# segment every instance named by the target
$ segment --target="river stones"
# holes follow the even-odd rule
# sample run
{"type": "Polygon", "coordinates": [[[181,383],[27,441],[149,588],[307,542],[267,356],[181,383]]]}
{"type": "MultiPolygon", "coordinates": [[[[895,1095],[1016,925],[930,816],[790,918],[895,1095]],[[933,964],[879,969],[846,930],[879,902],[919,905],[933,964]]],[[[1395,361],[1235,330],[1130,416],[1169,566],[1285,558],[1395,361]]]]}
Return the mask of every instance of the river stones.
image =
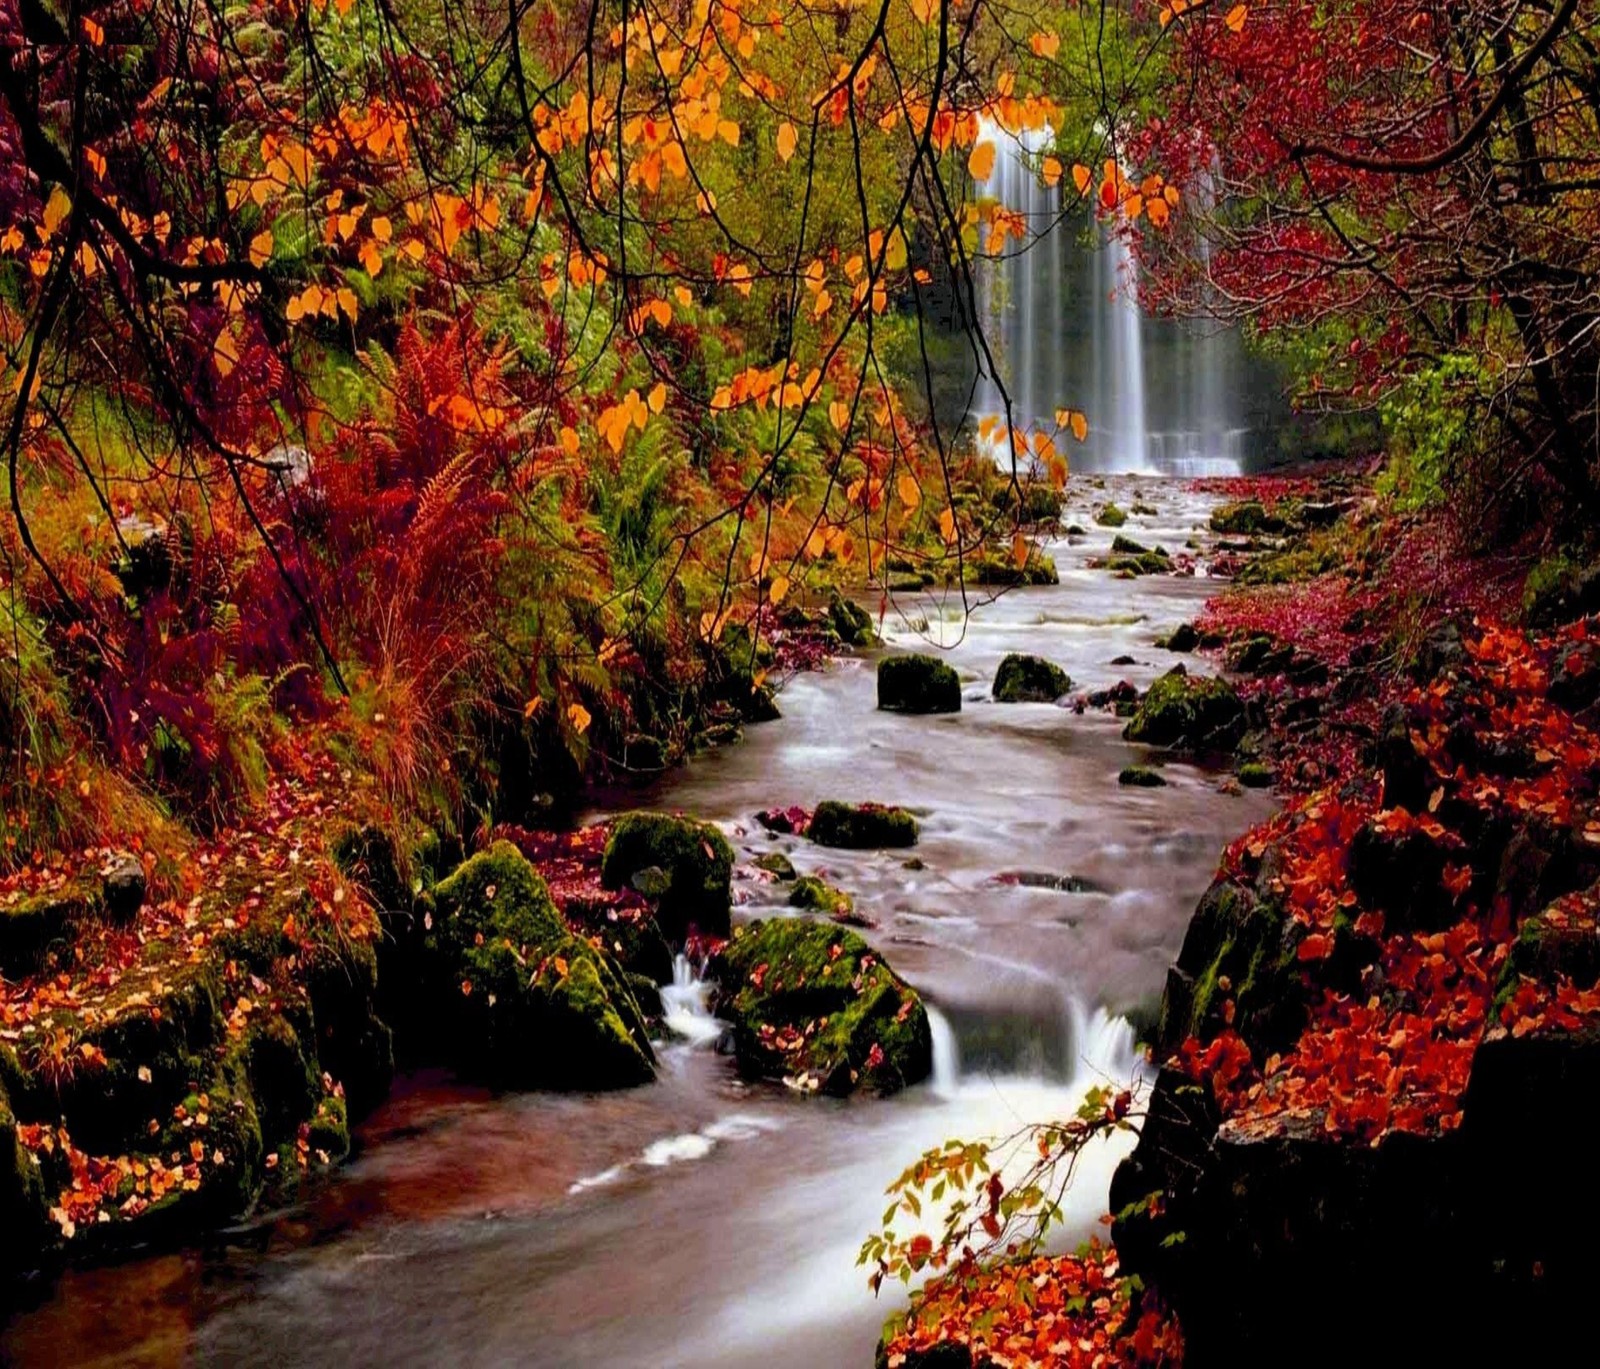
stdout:
{"type": "Polygon", "coordinates": [[[1152,683],[1123,732],[1126,740],[1191,750],[1226,750],[1237,744],[1245,729],[1245,705],[1230,684],[1220,678],[1189,676],[1181,664],[1152,683]]]}
{"type": "Polygon", "coordinates": [[[854,901],[850,895],[816,876],[807,875],[797,878],[788,898],[789,905],[802,909],[819,912],[831,917],[842,918],[852,915],[854,910],[854,901]]]}
{"type": "Polygon", "coordinates": [[[512,844],[500,842],[469,860],[434,890],[434,911],[424,921],[423,948],[429,967],[430,1004],[440,1035],[456,1047],[450,1053],[468,1075],[515,1087],[614,1088],[646,1082],[653,1077],[653,1057],[642,1013],[613,957],[568,930],[543,880],[512,844]]]}
{"type": "Polygon", "coordinates": [[[773,918],[741,928],[712,962],[708,973],[719,985],[714,1011],[733,1024],[733,1042],[740,1072],[750,1078],[783,1079],[802,1091],[842,1096],[861,1089],[887,1095],[927,1077],[932,1068],[932,1038],[926,1010],[916,992],[893,972],[858,934],[837,926],[803,919],[773,918]]]}
{"type": "Polygon", "coordinates": [[[656,919],[668,939],[682,941],[692,928],[711,936],[726,936],[729,930],[731,901],[730,884],[735,852],[715,825],[660,813],[640,811],[624,815],[615,822],[601,864],[601,883],[614,890],[632,886],[635,875],[652,867],[663,874],[667,882],[655,899],[656,919]]]}
{"type": "Polygon", "coordinates": [[[1166,787],[1168,783],[1158,770],[1150,767],[1136,765],[1125,767],[1118,773],[1118,784],[1125,787],[1154,788],[1166,787]]]}
{"type": "Polygon", "coordinates": [[[915,653],[906,655],[889,657],[880,662],[877,673],[877,697],[879,710],[918,714],[957,712],[961,709],[961,692],[959,679],[954,669],[946,663],[926,654],[915,653]]]}
{"type": "Polygon", "coordinates": [[[868,803],[850,804],[834,800],[825,800],[816,807],[806,835],[819,845],[848,849],[902,848],[914,845],[918,839],[919,828],[915,817],[905,809],[868,803]]]}
{"type": "Polygon", "coordinates": [[[1024,586],[1055,585],[1059,583],[1059,574],[1052,557],[1030,548],[1023,563],[1019,567],[1008,550],[1003,553],[984,553],[974,558],[966,567],[966,578],[969,584],[988,586],[994,585],[1015,587],[1024,586]]]}
{"type": "Polygon", "coordinates": [[[997,670],[992,691],[996,702],[1053,702],[1071,689],[1072,681],[1065,671],[1041,657],[1017,653],[1005,656],[997,670]]]}
{"type": "Polygon", "coordinates": [[[1127,517],[1126,512],[1113,502],[1107,502],[1095,512],[1094,521],[1101,526],[1110,527],[1121,527],[1126,523],[1127,517]]]}
{"type": "Polygon", "coordinates": [[[752,863],[754,867],[771,875],[780,882],[792,881],[796,879],[796,870],[788,856],[781,852],[767,852],[755,858],[752,863]]]}
{"type": "Polygon", "coordinates": [[[1283,532],[1287,526],[1283,518],[1268,511],[1259,500],[1244,500],[1224,504],[1213,510],[1209,520],[1210,530],[1222,534],[1251,536],[1264,533],[1275,534],[1283,532]]]}
{"type": "Polygon", "coordinates": [[[878,645],[878,635],[874,628],[872,619],[865,609],[846,597],[836,594],[830,599],[827,612],[828,624],[844,645],[864,648],[878,645]]]}

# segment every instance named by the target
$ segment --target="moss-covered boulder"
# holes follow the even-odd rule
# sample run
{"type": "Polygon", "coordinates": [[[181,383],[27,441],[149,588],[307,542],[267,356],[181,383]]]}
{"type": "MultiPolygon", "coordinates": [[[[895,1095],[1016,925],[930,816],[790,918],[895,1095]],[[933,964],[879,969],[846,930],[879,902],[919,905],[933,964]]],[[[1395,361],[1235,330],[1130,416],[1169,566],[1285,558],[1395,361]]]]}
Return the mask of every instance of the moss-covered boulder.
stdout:
{"type": "Polygon", "coordinates": [[[87,877],[70,879],[55,888],[29,894],[18,893],[0,903],[0,973],[16,979],[43,969],[52,955],[68,951],[75,927],[99,914],[101,893],[98,882],[87,877]]]}
{"type": "Polygon", "coordinates": [[[1243,500],[1221,505],[1212,512],[1209,522],[1212,532],[1233,535],[1255,535],[1261,533],[1282,533],[1287,524],[1281,516],[1269,511],[1259,500],[1243,500]]]}
{"type": "Polygon", "coordinates": [[[633,812],[616,820],[602,858],[601,877],[606,888],[634,887],[635,877],[648,870],[665,876],[665,886],[651,885],[658,924],[668,939],[682,940],[692,927],[711,936],[727,936],[730,925],[730,883],[735,854],[723,834],[712,824],[655,812],[633,812]]]}
{"type": "MultiPolygon", "coordinates": [[[[18,1141],[16,1117],[12,1111],[5,1083],[5,1071],[0,1068],[0,1280],[4,1280],[35,1266],[48,1236],[47,1208],[43,1180],[38,1163],[18,1141]]],[[[0,1042],[0,1053],[8,1053],[9,1047],[0,1042]]]]}
{"type": "Polygon", "coordinates": [[[889,657],[880,662],[877,673],[877,702],[880,710],[919,714],[958,712],[961,707],[961,691],[959,679],[954,669],[946,663],[926,654],[915,653],[889,657]]]}
{"type": "Polygon", "coordinates": [[[927,1014],[919,996],[885,964],[859,935],[830,924],[781,917],[743,927],[711,964],[710,973],[719,985],[716,1012],[733,1024],[735,1050],[741,1072],[748,1077],[791,1080],[800,1088],[841,1096],[861,1088],[887,1094],[926,1078],[932,1067],[932,1040],[927,1014]]]}
{"type": "Polygon", "coordinates": [[[767,852],[757,857],[752,863],[756,868],[772,875],[779,881],[793,881],[796,877],[796,870],[788,856],[781,852],[767,852]]]}
{"type": "Polygon", "coordinates": [[[1072,682],[1067,673],[1052,663],[1037,656],[1013,653],[1003,659],[996,673],[992,693],[996,702],[1052,702],[1071,690],[1072,682]]]}
{"type": "Polygon", "coordinates": [[[1529,625],[1538,628],[1550,628],[1600,610],[1600,562],[1591,561],[1583,552],[1567,549],[1538,563],[1528,574],[1524,585],[1523,614],[1529,625]]]}
{"type": "Polygon", "coordinates": [[[1217,677],[1189,676],[1181,665],[1154,681],[1142,699],[1123,733],[1128,740],[1159,746],[1197,750],[1224,750],[1236,745],[1246,728],[1245,705],[1231,685],[1217,677]]]}
{"type": "Polygon", "coordinates": [[[435,1020],[444,1055],[466,1075],[510,1086],[603,1089],[645,1083],[653,1077],[653,1058],[642,1013],[612,957],[569,931],[540,876],[511,844],[501,842],[469,860],[435,889],[435,909],[424,918],[422,936],[428,1011],[435,1020]]]}
{"type": "Polygon", "coordinates": [[[905,809],[868,803],[850,804],[835,800],[825,800],[817,806],[807,830],[807,837],[820,845],[848,849],[900,848],[914,845],[918,839],[919,827],[915,817],[905,809]]]}
{"type": "Polygon", "coordinates": [[[1108,527],[1121,527],[1126,523],[1127,517],[1126,512],[1113,502],[1108,502],[1096,511],[1094,517],[1097,524],[1108,527]]]}
{"type": "Polygon", "coordinates": [[[1143,766],[1129,766],[1123,768],[1118,774],[1118,783],[1125,787],[1157,788],[1165,787],[1168,783],[1158,770],[1143,766]]]}
{"type": "Polygon", "coordinates": [[[1019,566],[1008,549],[1003,553],[984,553],[972,559],[966,566],[966,578],[968,583],[981,586],[1032,586],[1059,584],[1059,574],[1052,557],[1030,548],[1023,563],[1019,566]]]}
{"type": "Polygon", "coordinates": [[[831,917],[844,917],[853,913],[854,901],[850,895],[818,877],[807,875],[796,879],[788,900],[790,906],[822,913],[831,917]]]}
{"type": "Polygon", "coordinates": [[[835,594],[830,600],[828,607],[828,623],[843,644],[856,647],[870,647],[878,644],[878,635],[874,627],[871,615],[859,605],[844,596],[835,594]]]}

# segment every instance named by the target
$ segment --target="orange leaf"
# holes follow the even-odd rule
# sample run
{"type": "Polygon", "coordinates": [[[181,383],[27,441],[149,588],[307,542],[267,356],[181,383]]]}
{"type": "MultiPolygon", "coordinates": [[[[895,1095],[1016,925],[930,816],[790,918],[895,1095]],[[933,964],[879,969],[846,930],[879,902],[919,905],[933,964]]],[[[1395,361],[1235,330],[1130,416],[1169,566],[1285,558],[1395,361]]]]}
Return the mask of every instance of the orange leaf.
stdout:
{"type": "Polygon", "coordinates": [[[1226,27],[1232,32],[1236,34],[1241,32],[1247,17],[1247,6],[1243,4],[1237,4],[1226,15],[1224,21],[1226,27]]]}
{"type": "Polygon", "coordinates": [[[909,473],[902,473],[897,482],[897,491],[901,501],[908,510],[917,508],[921,501],[921,493],[915,478],[909,473]]]}
{"type": "Polygon", "coordinates": [[[777,154],[782,162],[786,163],[793,157],[797,144],[797,134],[793,125],[786,121],[779,126],[776,140],[777,154]]]}
{"type": "Polygon", "coordinates": [[[993,172],[996,158],[996,148],[994,142],[988,140],[977,143],[974,147],[968,161],[968,170],[974,181],[986,181],[993,172]]]}

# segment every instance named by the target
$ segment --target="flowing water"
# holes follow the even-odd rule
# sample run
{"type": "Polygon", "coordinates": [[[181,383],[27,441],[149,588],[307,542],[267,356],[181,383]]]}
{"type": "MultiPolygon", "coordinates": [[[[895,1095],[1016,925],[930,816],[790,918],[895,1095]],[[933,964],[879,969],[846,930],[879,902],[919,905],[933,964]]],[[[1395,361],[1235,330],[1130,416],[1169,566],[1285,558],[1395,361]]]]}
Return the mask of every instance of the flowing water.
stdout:
{"type": "MultiPolygon", "coordinates": [[[[913,600],[886,630],[897,646],[942,639],[966,685],[963,712],[938,718],[877,713],[870,659],[793,679],[780,696],[785,716],[669,775],[646,800],[721,822],[744,859],[773,848],[850,890],[878,927],[865,933],[934,1006],[935,1077],[895,1098],[831,1101],[738,1082],[686,961],[663,994],[673,1040],[655,1086],[607,1096],[491,1095],[432,1077],[407,1079],[360,1134],[360,1154],[303,1207],[201,1250],[140,1257],[110,1268],[70,1272],[0,1335],[0,1358],[28,1364],[501,1364],[849,1369],[867,1365],[888,1303],[869,1296],[854,1253],[884,1208],[883,1187],[926,1147],[1067,1115],[1092,1083],[1132,1081],[1139,1069],[1124,1011],[1153,1000],[1223,843],[1266,812],[1269,798],[1219,794],[1216,775],[1170,763],[1167,789],[1120,789],[1117,770],[1142,758],[1111,717],[1052,705],[994,705],[988,683],[1007,650],[1033,651],[1062,663],[1081,690],[1129,679],[1142,686],[1172,663],[1152,638],[1195,612],[1212,588],[1202,579],[1115,580],[1083,564],[1111,540],[1087,515],[1108,494],[1157,507],[1126,531],[1175,550],[1204,518],[1204,502],[1169,482],[1075,483],[1066,520],[1092,527],[1087,539],[1055,545],[1062,585],[1011,592],[967,617],[954,599],[913,600]],[[906,868],[903,852],[835,852],[767,834],[750,820],[755,809],[832,797],[908,804],[922,814],[921,868],[906,868]],[[1104,892],[1072,894],[996,878],[1014,872],[1083,876],[1104,892]]],[[[1101,1149],[1082,1168],[1070,1202],[1070,1237],[1093,1231],[1118,1151],[1101,1149]]],[[[737,886],[740,920],[774,908],[783,892],[744,868],[737,886]]]]}
{"type": "MultiPolygon", "coordinates": [[[[1016,427],[1054,426],[1057,409],[1081,409],[1090,423],[1086,444],[1068,443],[1075,470],[1104,472],[1148,472],[1183,476],[1236,475],[1266,455],[1277,416],[1271,377],[1247,356],[1237,331],[1198,321],[1154,318],[1140,308],[1134,259],[1127,232],[1080,207],[1069,177],[1056,187],[1044,186],[1036,170],[1053,137],[1047,129],[1014,135],[986,120],[979,137],[996,145],[994,168],[978,190],[1024,219],[1028,233],[1009,240],[997,259],[979,263],[980,316],[998,371],[980,375],[972,409],[976,418],[1004,417],[1006,400],[1016,427]]],[[[1195,191],[1197,208],[1210,209],[1207,184],[1195,191]]],[[[1009,445],[996,455],[1009,465],[1009,445]]]]}

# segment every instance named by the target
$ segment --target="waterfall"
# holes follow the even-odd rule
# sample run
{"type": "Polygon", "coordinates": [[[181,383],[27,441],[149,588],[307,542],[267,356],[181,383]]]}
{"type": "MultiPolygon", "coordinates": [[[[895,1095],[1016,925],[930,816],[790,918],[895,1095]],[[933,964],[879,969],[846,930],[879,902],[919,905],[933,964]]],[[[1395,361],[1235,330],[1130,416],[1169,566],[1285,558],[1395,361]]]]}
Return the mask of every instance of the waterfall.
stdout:
{"type": "MultiPolygon", "coordinates": [[[[1064,221],[1061,188],[1045,186],[1036,172],[1040,157],[1055,141],[1050,128],[1013,133],[985,118],[977,138],[995,145],[994,165],[978,192],[1024,218],[1028,231],[1022,239],[1009,237],[997,255],[979,260],[977,274],[979,319],[994,365],[981,364],[973,405],[973,421],[1005,418],[1002,384],[1016,428],[1053,427],[1057,409],[1081,409],[1088,417],[1090,436],[1082,446],[1067,439],[1063,448],[1075,468],[1102,472],[1146,472],[1188,476],[1239,474],[1252,433],[1240,414],[1246,367],[1237,332],[1183,320],[1148,318],[1138,300],[1137,261],[1121,224],[1090,219],[1087,245],[1080,246],[1075,236],[1085,225],[1076,212],[1064,221]]],[[[1197,212],[1209,211],[1215,192],[1211,178],[1203,174],[1194,190],[1197,212]]],[[[979,440],[1002,467],[1011,465],[1010,446],[1002,439],[979,440]]],[[[1202,234],[1196,248],[1208,261],[1210,246],[1202,234]]]]}
{"type": "Polygon", "coordinates": [[[953,1028],[944,1014],[930,1004],[926,1006],[932,1041],[932,1091],[942,1099],[952,1099],[956,1096],[960,1079],[960,1065],[959,1048],[953,1028]]]}
{"type": "Polygon", "coordinates": [[[715,1042],[722,1035],[723,1025],[708,1011],[709,987],[697,974],[689,959],[679,952],[673,960],[673,983],[662,987],[663,1024],[677,1036],[696,1046],[715,1042]]]}

